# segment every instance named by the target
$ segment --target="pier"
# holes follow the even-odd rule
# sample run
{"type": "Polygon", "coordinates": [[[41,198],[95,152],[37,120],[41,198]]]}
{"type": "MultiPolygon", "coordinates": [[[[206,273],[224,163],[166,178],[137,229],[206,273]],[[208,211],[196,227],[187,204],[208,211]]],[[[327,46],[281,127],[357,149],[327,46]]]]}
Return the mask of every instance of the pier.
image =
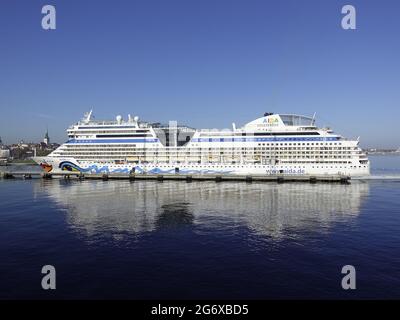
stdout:
{"type": "Polygon", "coordinates": [[[349,183],[351,178],[349,176],[341,175],[287,175],[283,174],[267,175],[241,175],[219,174],[154,174],[138,173],[134,174],[112,173],[98,173],[100,174],[91,173],[85,174],[77,172],[63,172],[57,173],[10,171],[8,172],[0,172],[0,178],[7,179],[19,178],[28,179],[36,178],[49,179],[53,178],[86,180],[101,180],[105,181],[110,180],[128,180],[132,181],[139,180],[147,180],[166,181],[171,180],[191,182],[192,181],[209,181],[222,182],[233,181],[237,182],[240,181],[249,183],[254,182],[276,182],[280,183],[287,182],[308,182],[312,183],[323,182],[349,183]]]}

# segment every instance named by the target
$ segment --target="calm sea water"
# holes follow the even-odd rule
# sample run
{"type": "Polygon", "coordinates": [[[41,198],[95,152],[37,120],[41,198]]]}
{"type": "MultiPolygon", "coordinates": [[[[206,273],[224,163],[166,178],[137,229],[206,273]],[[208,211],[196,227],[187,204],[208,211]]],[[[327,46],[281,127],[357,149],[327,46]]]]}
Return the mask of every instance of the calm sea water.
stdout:
{"type": "Polygon", "coordinates": [[[221,298],[225,299],[246,298],[264,299],[269,298],[400,298],[400,156],[376,156],[371,158],[373,167],[372,178],[353,181],[349,185],[333,184],[283,183],[245,183],[121,181],[87,181],[43,180],[0,180],[0,299],[22,298],[111,298],[158,299],[221,298]],[[57,274],[57,290],[41,290],[41,267],[48,264],[55,266],[57,274]],[[341,288],[341,267],[350,264],[356,267],[357,290],[346,291],[341,288]]]}

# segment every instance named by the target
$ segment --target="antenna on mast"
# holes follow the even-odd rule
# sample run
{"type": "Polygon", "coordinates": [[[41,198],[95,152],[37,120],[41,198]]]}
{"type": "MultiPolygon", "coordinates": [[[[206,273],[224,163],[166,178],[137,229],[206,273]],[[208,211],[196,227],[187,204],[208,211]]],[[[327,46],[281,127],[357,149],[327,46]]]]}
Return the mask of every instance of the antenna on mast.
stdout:
{"type": "Polygon", "coordinates": [[[92,114],[93,109],[89,110],[91,111],[85,113],[84,115],[84,119],[83,120],[86,124],[90,122],[92,114]]]}
{"type": "Polygon", "coordinates": [[[311,125],[314,125],[315,123],[316,112],[314,112],[312,119],[311,125]]]}

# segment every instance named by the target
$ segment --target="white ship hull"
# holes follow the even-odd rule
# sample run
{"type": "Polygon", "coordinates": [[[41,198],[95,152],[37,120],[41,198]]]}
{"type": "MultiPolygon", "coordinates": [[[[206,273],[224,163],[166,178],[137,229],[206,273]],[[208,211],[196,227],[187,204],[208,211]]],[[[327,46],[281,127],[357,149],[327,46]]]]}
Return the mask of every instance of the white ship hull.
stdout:
{"type": "Polygon", "coordinates": [[[339,175],[343,175],[352,177],[365,176],[370,174],[370,169],[369,164],[366,166],[359,166],[358,164],[340,165],[326,165],[311,163],[310,164],[296,165],[285,164],[279,165],[241,164],[219,165],[221,164],[189,164],[179,163],[163,164],[159,163],[135,164],[123,164],[91,162],[85,161],[79,162],[72,158],[60,159],[48,157],[34,159],[37,163],[51,166],[51,172],[59,173],[68,172],[81,172],[85,174],[118,173],[128,174],[132,173],[141,174],[219,174],[244,175],[339,175]]]}

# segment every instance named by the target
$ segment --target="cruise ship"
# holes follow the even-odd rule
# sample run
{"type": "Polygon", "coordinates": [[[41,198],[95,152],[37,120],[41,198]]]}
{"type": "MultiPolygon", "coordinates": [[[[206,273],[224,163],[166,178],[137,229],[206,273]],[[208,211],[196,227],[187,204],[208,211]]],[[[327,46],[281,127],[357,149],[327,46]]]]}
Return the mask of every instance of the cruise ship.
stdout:
{"type": "Polygon", "coordinates": [[[114,121],[100,121],[94,118],[91,110],[77,123],[68,128],[68,140],[46,157],[38,157],[34,159],[47,172],[77,171],[87,174],[93,173],[184,174],[221,174],[244,175],[331,175],[362,176],[368,175],[370,171],[370,164],[366,154],[359,148],[359,139],[347,139],[328,128],[318,128],[315,123],[315,115],[311,117],[292,114],[279,114],[267,113],[239,128],[233,123],[231,129],[196,129],[171,122],[167,125],[142,121],[137,116],[124,119],[119,114],[114,121]]]}

